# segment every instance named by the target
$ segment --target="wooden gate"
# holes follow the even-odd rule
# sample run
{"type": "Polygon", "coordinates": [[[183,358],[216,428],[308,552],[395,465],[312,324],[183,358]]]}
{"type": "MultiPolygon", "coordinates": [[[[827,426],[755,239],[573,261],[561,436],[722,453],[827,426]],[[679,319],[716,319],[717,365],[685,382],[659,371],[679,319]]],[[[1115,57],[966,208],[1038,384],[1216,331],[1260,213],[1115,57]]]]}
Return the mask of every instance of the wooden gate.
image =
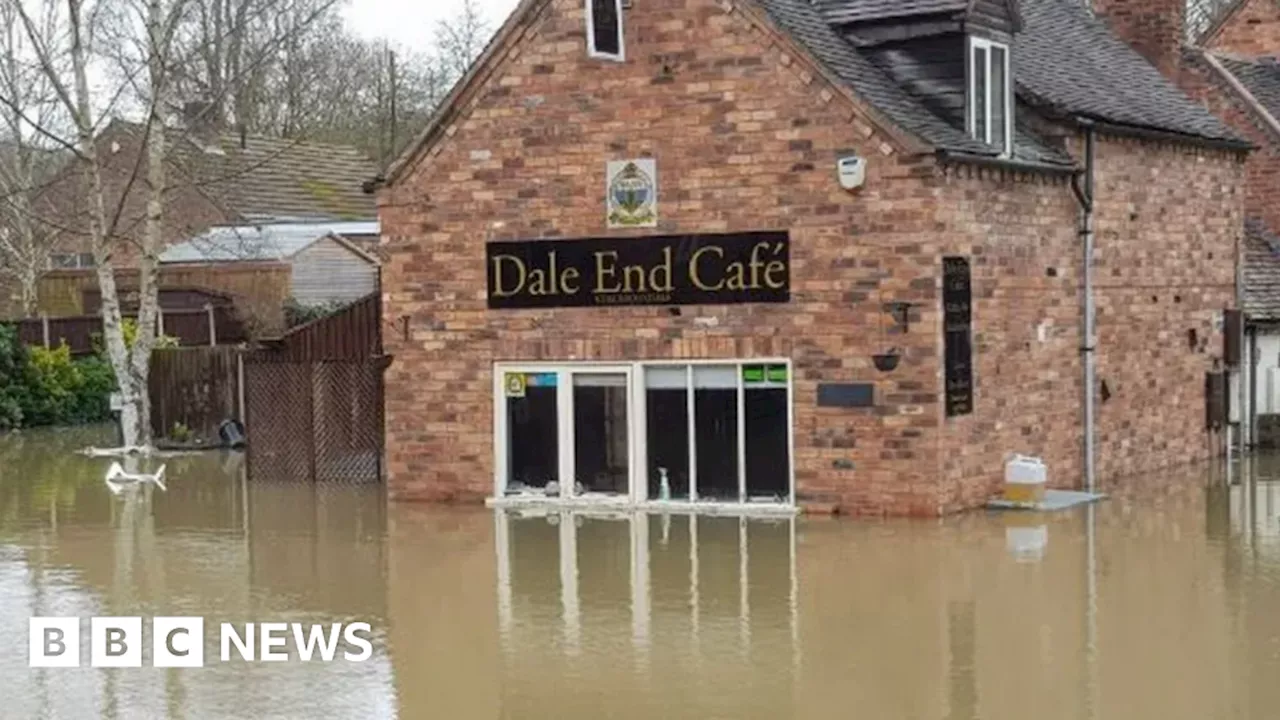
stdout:
{"type": "Polygon", "coordinates": [[[381,482],[384,450],[383,373],[389,361],[382,355],[380,325],[380,295],[371,295],[344,310],[296,329],[245,357],[246,430],[248,435],[248,472],[251,480],[287,480],[309,482],[381,482]]]}

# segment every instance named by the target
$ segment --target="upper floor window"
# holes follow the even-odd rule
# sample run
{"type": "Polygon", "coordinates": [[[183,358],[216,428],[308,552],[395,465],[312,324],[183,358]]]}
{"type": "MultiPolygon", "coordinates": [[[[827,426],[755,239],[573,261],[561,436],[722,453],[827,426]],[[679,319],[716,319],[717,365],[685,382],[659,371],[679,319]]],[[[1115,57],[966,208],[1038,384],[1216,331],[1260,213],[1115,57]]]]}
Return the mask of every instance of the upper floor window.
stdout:
{"type": "Polygon", "coordinates": [[[619,61],[625,60],[623,40],[622,14],[623,0],[586,0],[588,51],[589,56],[619,61]]]}
{"type": "Polygon", "coordinates": [[[94,257],[92,253],[79,253],[77,254],[54,254],[50,255],[49,260],[51,269],[86,269],[95,267],[94,257]]]}
{"type": "Polygon", "coordinates": [[[968,59],[967,126],[969,134],[976,139],[995,146],[1002,154],[1007,155],[1012,147],[1013,107],[1009,49],[1007,45],[971,36],[969,40],[968,59]]]}

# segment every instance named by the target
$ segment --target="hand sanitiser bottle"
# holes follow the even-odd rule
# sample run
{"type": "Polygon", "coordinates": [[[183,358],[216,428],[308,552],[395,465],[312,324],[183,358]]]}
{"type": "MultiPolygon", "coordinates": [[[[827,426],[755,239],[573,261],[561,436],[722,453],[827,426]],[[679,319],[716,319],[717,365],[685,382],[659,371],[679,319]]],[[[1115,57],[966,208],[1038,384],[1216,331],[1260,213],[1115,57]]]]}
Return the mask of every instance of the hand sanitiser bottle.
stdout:
{"type": "Polygon", "coordinates": [[[666,501],[671,499],[671,494],[667,468],[663,467],[658,468],[660,476],[660,500],[666,501]]]}

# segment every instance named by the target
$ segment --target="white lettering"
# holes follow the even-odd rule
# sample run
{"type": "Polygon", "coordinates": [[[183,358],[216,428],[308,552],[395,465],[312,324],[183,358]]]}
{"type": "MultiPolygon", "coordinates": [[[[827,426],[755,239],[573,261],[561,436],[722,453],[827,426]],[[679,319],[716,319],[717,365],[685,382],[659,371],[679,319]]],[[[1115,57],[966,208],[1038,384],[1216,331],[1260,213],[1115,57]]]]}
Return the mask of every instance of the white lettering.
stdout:
{"type": "Polygon", "coordinates": [[[234,643],[243,661],[254,661],[254,623],[247,623],[244,627],[245,631],[243,637],[237,632],[235,626],[229,623],[223,623],[221,627],[221,658],[222,662],[229,662],[231,655],[231,647],[234,643]]]}
{"type": "Polygon", "coordinates": [[[357,635],[357,631],[361,631],[367,636],[371,635],[371,626],[367,623],[360,622],[347,625],[344,631],[344,637],[347,644],[361,648],[361,653],[344,652],[344,656],[346,660],[353,662],[364,662],[370,658],[373,650],[370,638],[357,635]]]}
{"type": "Polygon", "coordinates": [[[286,623],[261,623],[260,628],[260,660],[280,662],[289,660],[288,651],[273,651],[272,648],[278,647],[282,648],[286,645],[287,637],[283,635],[290,628],[286,623]]]}
{"type": "Polygon", "coordinates": [[[326,662],[332,662],[338,645],[339,635],[342,625],[337,623],[331,624],[327,638],[323,632],[323,625],[311,625],[309,635],[304,640],[302,624],[293,623],[292,628],[295,641],[300,658],[304,661],[310,661],[317,645],[319,646],[321,659],[326,662]]]}

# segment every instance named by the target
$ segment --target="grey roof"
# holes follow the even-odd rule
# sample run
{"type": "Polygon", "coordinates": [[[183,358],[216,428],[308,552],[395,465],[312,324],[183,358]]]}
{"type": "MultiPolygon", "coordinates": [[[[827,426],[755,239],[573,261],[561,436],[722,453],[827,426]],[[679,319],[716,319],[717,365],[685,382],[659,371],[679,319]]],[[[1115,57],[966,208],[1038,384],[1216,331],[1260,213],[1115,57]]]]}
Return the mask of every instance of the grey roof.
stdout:
{"type": "Polygon", "coordinates": [[[1268,230],[1259,219],[1246,220],[1244,282],[1244,310],[1249,317],[1256,320],[1280,320],[1280,238],[1268,230]]]}
{"type": "Polygon", "coordinates": [[[832,22],[855,22],[876,21],[909,16],[955,12],[968,10],[969,0],[861,0],[854,2],[847,0],[816,0],[815,4],[819,6],[823,14],[832,22]]]}
{"type": "Polygon", "coordinates": [[[160,257],[160,263],[198,263],[221,262],[277,261],[287,259],[322,238],[332,235],[360,238],[379,235],[379,222],[314,222],[215,227],[190,240],[171,246],[160,257]]]}
{"type": "Polygon", "coordinates": [[[909,95],[832,28],[818,9],[806,0],[758,0],[777,24],[791,35],[834,75],[844,81],[861,97],[870,103],[896,125],[939,147],[980,154],[995,154],[990,146],[972,139],[963,131],[929,112],[918,99],[909,95]]]}
{"type": "MultiPolygon", "coordinates": [[[[363,184],[378,173],[378,167],[356,148],[298,139],[276,138],[254,135],[218,134],[205,138],[191,132],[173,134],[170,158],[177,172],[185,176],[184,180],[202,188],[206,194],[240,218],[268,217],[278,219],[298,217],[319,220],[367,220],[377,216],[375,197],[364,192],[363,184]]],[[[142,132],[142,125],[120,122],[129,132],[142,132]]]]}
{"type": "Polygon", "coordinates": [[[1085,8],[1083,3],[1070,0],[1022,0],[1024,27],[1015,40],[1015,74],[1019,92],[1064,113],[1133,127],[1157,130],[1206,139],[1245,143],[1240,137],[1200,105],[1189,98],[1137,52],[1113,34],[1105,24],[1085,8]]]}
{"type": "Polygon", "coordinates": [[[1274,119],[1280,119],[1280,62],[1275,58],[1260,58],[1250,60],[1218,56],[1216,60],[1248,90],[1274,119]]]}
{"type": "MultiPolygon", "coordinates": [[[[1235,133],[1161,75],[1151,64],[1116,36],[1078,0],[1021,0],[1022,30],[1016,35],[1012,61],[1019,101],[1052,114],[1186,136],[1190,140],[1248,145],[1235,133]]],[[[804,0],[758,0],[775,22],[809,50],[822,65],[893,122],[936,148],[967,154],[996,156],[996,148],[968,137],[961,123],[928,110],[928,98],[913,96],[871,61],[875,51],[851,42],[857,28],[836,30],[824,16],[840,4],[842,13],[882,12],[890,0],[823,0],[821,7],[804,0]]],[[[1051,142],[1040,139],[1021,122],[1015,137],[1014,157],[1018,160],[1069,165],[1071,160],[1051,142]]],[[[952,6],[945,0],[899,0],[897,6],[916,7],[918,14],[952,6]]]]}

